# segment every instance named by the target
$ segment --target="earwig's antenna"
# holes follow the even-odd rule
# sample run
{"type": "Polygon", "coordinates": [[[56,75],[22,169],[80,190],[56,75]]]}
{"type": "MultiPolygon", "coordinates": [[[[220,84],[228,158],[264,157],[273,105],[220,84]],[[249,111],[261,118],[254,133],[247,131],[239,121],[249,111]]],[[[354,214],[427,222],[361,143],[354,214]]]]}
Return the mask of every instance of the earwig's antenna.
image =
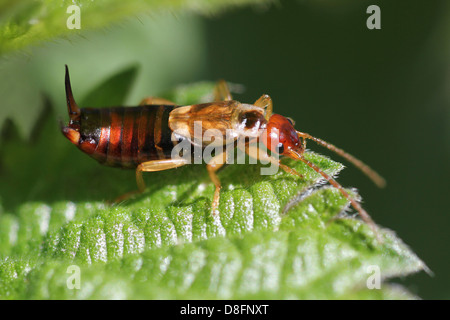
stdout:
{"type": "Polygon", "coordinates": [[[339,183],[317,166],[313,163],[307,160],[301,155],[296,152],[294,152],[297,159],[301,160],[303,162],[318,173],[322,175],[331,185],[338,189],[341,193],[351,204],[358,212],[362,219],[368,224],[375,234],[379,242],[382,242],[375,223],[370,216],[355,199],[352,198],[349,194],[339,183]]]}
{"type": "Polygon", "coordinates": [[[312,136],[306,133],[299,132],[297,131],[298,136],[304,138],[312,140],[321,145],[343,157],[354,165],[370,178],[377,186],[381,188],[385,187],[386,183],[385,179],[367,165],[358,159],[339,148],[325,141],[318,138],[312,136]]]}
{"type": "Polygon", "coordinates": [[[68,109],[69,116],[71,121],[75,121],[79,120],[80,114],[81,114],[80,109],[74,100],[71,88],[69,72],[68,67],[69,66],[65,65],[65,85],[66,97],[68,109]]]}

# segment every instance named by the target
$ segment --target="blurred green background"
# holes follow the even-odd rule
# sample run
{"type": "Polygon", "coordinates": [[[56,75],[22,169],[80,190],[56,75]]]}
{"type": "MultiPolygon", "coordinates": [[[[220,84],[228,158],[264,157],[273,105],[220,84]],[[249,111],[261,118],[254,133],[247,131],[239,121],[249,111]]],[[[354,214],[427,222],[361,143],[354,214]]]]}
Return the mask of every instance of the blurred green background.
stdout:
{"type": "MultiPolygon", "coordinates": [[[[82,174],[81,168],[94,166],[95,170],[115,170],[101,168],[70,145],[59,132],[52,110],[62,119],[67,119],[64,92],[64,64],[69,64],[75,97],[81,106],[97,106],[99,94],[107,95],[112,104],[136,105],[143,97],[160,93],[176,85],[195,81],[225,79],[245,86],[245,91],[234,96],[238,100],[251,103],[265,92],[273,98],[275,112],[295,119],[297,129],[327,140],[346,150],[371,165],[387,179],[387,189],[379,190],[357,170],[350,166],[341,173],[339,180],[343,185],[357,187],[364,200],[364,206],[378,224],[393,230],[418,254],[434,273],[433,277],[423,273],[398,280],[422,298],[450,299],[450,275],[448,271],[450,260],[449,240],[450,212],[447,205],[450,173],[450,5],[444,1],[342,1],[338,4],[322,0],[318,1],[281,1],[241,7],[212,15],[203,15],[192,12],[172,12],[144,14],[105,28],[78,33],[17,52],[4,54],[0,61],[0,97],[4,100],[0,109],[0,124],[3,136],[0,145],[0,191],[4,211],[13,211],[19,202],[38,198],[40,179],[58,179],[59,172],[46,171],[44,177],[27,158],[27,147],[16,154],[6,154],[13,149],[4,147],[18,136],[31,147],[40,137],[40,126],[50,115],[58,146],[46,143],[41,149],[43,161],[50,159],[59,145],[68,146],[66,150],[86,163],[78,168],[65,168],[75,176],[82,174]],[[367,6],[377,4],[381,9],[381,30],[370,30],[366,28],[367,6]],[[25,184],[17,182],[9,170],[30,172],[25,184]],[[124,91],[126,95],[125,101],[119,100],[124,91]]],[[[308,148],[329,155],[340,162],[339,157],[311,143],[308,148]]],[[[93,185],[101,185],[94,174],[88,178],[93,185]]]]}

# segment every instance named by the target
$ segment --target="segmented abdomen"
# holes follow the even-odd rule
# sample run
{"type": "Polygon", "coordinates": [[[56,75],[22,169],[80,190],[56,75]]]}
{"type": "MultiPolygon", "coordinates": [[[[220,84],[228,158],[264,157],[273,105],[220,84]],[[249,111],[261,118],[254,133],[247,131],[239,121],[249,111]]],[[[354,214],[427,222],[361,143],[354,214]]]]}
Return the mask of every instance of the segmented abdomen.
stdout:
{"type": "Polygon", "coordinates": [[[176,106],[164,105],[148,105],[144,106],[134,107],[90,108],[81,109],[81,115],[79,125],[80,138],[79,148],[90,155],[104,165],[132,168],[145,161],[170,158],[173,147],[176,142],[172,142],[171,137],[172,132],[168,126],[169,114],[176,106]]]}

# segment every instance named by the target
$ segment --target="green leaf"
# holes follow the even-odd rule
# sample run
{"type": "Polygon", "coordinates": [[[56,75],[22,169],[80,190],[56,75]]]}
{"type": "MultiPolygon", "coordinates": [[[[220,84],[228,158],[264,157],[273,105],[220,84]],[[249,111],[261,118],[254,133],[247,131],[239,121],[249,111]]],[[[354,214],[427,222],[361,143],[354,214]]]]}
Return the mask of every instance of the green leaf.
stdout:
{"type": "Polygon", "coordinates": [[[59,1],[57,5],[54,1],[48,0],[27,1],[23,0],[1,0],[0,5],[0,53],[22,48],[30,44],[35,44],[39,41],[76,34],[79,30],[67,28],[67,21],[74,11],[67,12],[69,6],[77,5],[80,9],[80,31],[95,29],[107,26],[112,23],[122,21],[126,18],[146,14],[158,13],[169,10],[177,12],[184,11],[192,11],[207,14],[216,13],[225,9],[251,3],[257,3],[261,5],[261,1],[253,0],[228,1],[222,0],[197,0],[193,1],[179,0],[170,1],[162,0],[157,1],[153,0],[138,1],[104,0],[97,1],[83,0],[74,1],[70,0],[59,1]]]}
{"type": "MultiPolygon", "coordinates": [[[[7,299],[125,299],[135,298],[158,299],[367,299],[405,299],[416,298],[403,288],[388,283],[389,279],[427,269],[425,265],[393,232],[386,229],[379,230],[384,242],[378,242],[370,228],[358,219],[345,213],[349,210],[349,203],[336,189],[323,185],[322,177],[301,162],[288,159],[282,161],[304,175],[301,179],[281,171],[271,176],[261,176],[262,165],[229,165],[218,173],[223,185],[218,215],[211,215],[210,206],[214,188],[203,165],[194,165],[145,175],[148,188],[143,194],[114,206],[108,205],[106,201],[135,188],[134,173],[100,166],[73,146],[58,132],[54,119],[50,117],[43,123],[44,131],[34,144],[24,143],[12,133],[9,140],[3,142],[2,168],[0,179],[12,183],[0,185],[3,209],[0,218],[0,298],[7,299]],[[68,267],[74,265],[80,268],[81,278],[80,289],[70,289],[68,267]],[[381,289],[369,290],[366,285],[374,265],[379,270],[382,281],[381,289]],[[342,219],[332,220],[338,214],[344,215],[342,219]]],[[[213,87],[213,83],[199,83],[181,87],[166,95],[181,105],[207,97],[213,87]]],[[[310,151],[306,157],[334,177],[344,168],[341,164],[310,151]]]]}

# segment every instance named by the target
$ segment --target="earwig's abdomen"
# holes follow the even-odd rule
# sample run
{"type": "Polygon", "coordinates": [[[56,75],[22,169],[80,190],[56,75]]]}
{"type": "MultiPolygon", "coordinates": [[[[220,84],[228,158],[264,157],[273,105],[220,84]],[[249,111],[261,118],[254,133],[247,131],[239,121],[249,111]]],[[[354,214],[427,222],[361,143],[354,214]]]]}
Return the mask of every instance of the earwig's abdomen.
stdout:
{"type": "Polygon", "coordinates": [[[176,107],[169,105],[149,105],[145,106],[134,107],[90,108],[81,109],[79,121],[79,129],[80,137],[78,143],[79,148],[104,165],[128,168],[134,168],[141,163],[152,160],[170,158],[173,147],[176,142],[172,142],[171,138],[172,132],[168,126],[169,114],[176,107]]]}

